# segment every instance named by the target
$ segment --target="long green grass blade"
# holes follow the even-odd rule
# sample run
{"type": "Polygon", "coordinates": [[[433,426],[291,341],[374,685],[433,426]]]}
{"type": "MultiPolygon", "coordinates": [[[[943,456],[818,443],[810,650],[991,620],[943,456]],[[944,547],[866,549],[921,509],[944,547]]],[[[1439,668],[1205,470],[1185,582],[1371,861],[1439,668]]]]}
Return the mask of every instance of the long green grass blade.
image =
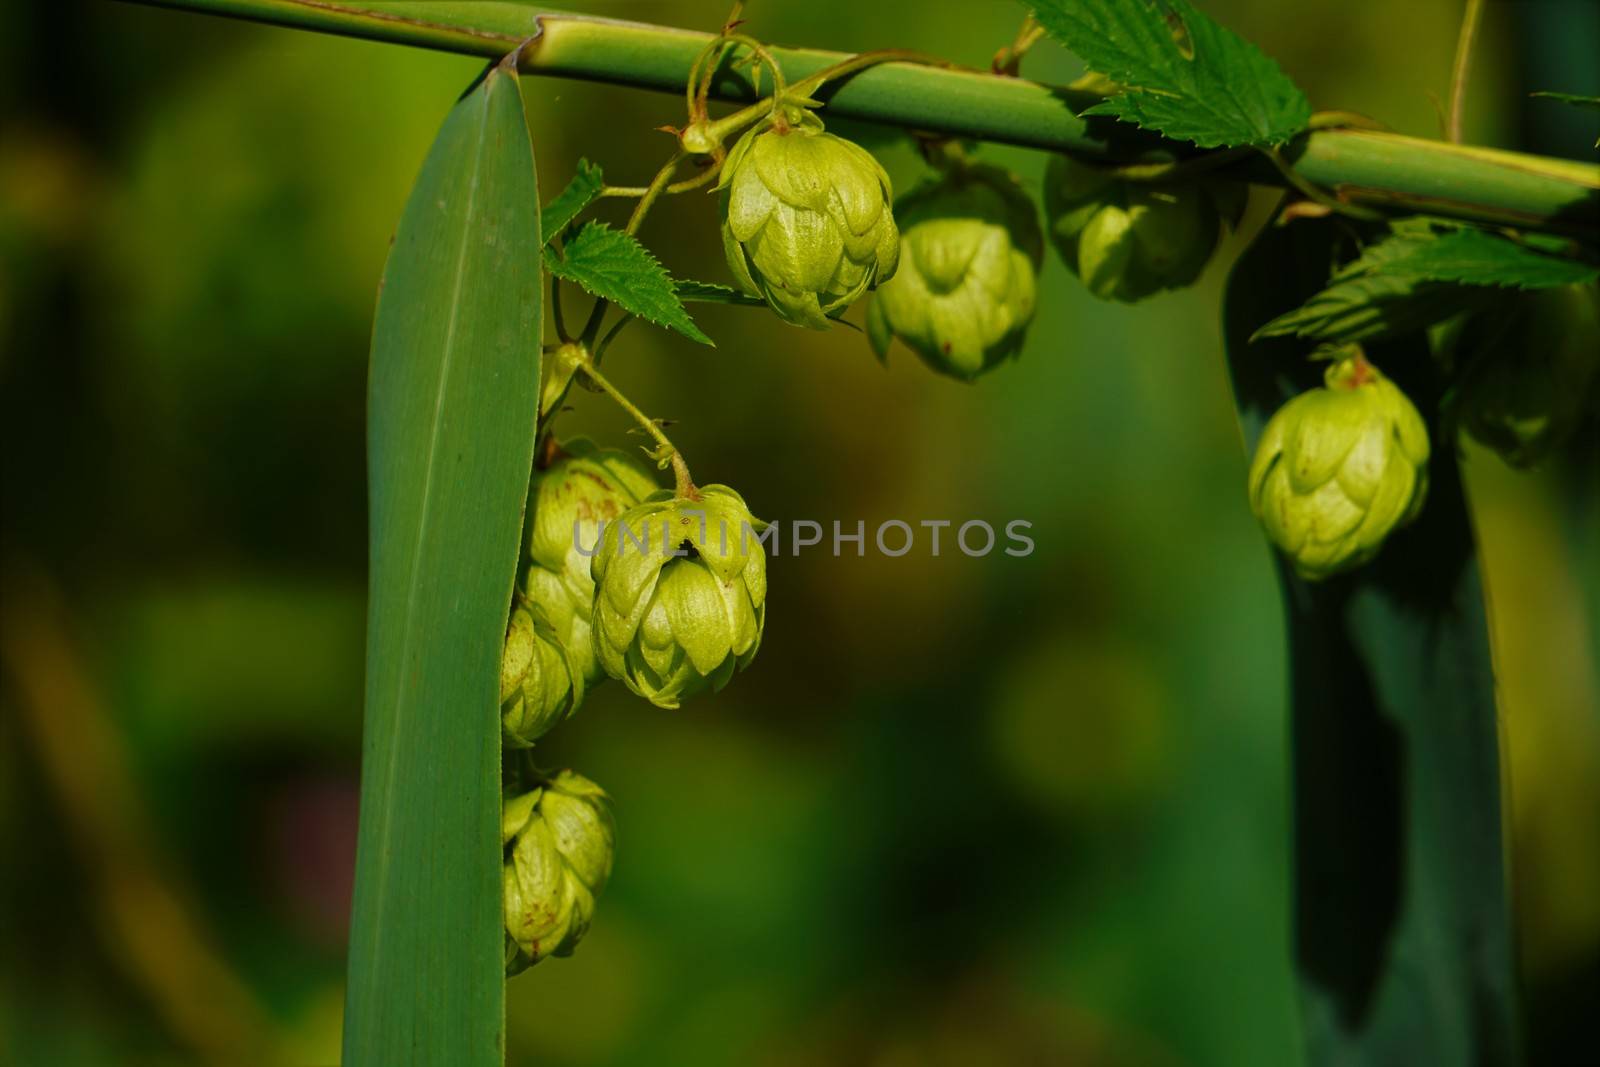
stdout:
{"type": "MultiPolygon", "coordinates": [[[[1392,537],[1376,561],[1351,575],[1318,585],[1304,582],[1279,560],[1289,635],[1295,812],[1296,958],[1308,1061],[1313,1067],[1451,1064],[1497,1067],[1517,1062],[1512,948],[1502,841],[1502,805],[1496,708],[1482,585],[1453,442],[1430,417],[1434,443],[1430,495],[1420,520],[1392,537]]],[[[1252,449],[1266,419],[1290,395],[1318,383],[1320,368],[1306,361],[1309,342],[1278,338],[1248,341],[1255,329],[1319,291],[1327,281],[1338,223],[1300,222],[1264,230],[1233,270],[1224,307],[1229,360],[1245,443],[1252,449]]],[[[1412,335],[1366,346],[1369,357],[1432,417],[1440,389],[1424,338],[1412,335]]]]}
{"type": "Polygon", "coordinates": [[[404,210],[384,276],[374,327],[369,388],[370,569],[366,699],[359,839],[343,1058],[347,1067],[500,1064],[503,1045],[503,931],[500,900],[498,667],[517,560],[522,510],[532,463],[540,347],[540,234],[533,154],[515,74],[495,68],[453,108],[440,131],[404,210]]]}

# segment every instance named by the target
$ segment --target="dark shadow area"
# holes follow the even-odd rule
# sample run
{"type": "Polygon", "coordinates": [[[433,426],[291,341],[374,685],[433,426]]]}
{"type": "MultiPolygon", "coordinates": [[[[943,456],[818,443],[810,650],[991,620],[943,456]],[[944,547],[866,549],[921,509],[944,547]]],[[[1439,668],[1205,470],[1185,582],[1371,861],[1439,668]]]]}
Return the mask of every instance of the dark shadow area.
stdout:
{"type": "Polygon", "coordinates": [[[1345,631],[1341,591],[1309,589],[1284,566],[1281,573],[1294,622],[1290,627],[1291,657],[1297,668],[1292,681],[1292,764],[1294,779],[1296,961],[1304,978],[1318,986],[1335,1004],[1344,1027],[1359,1030],[1373,1004],[1401,903],[1405,838],[1404,741],[1394,724],[1381,713],[1377,693],[1345,631]]]}

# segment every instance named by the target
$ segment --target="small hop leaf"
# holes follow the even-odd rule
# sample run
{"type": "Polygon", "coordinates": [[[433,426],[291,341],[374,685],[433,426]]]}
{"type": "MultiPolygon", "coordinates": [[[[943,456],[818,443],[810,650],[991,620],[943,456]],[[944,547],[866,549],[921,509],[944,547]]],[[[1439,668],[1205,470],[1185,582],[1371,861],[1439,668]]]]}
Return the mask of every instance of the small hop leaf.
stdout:
{"type": "Polygon", "coordinates": [[[580,159],[576,175],[568,184],[541,212],[541,232],[546,246],[559,235],[577,215],[598,197],[603,185],[601,168],[585,159],[580,159]]]}
{"type": "Polygon", "coordinates": [[[1600,110],[1600,97],[1549,91],[1538,91],[1530,94],[1531,97],[1550,99],[1577,107],[1595,110],[1600,110]]]}
{"type": "Polygon", "coordinates": [[[545,249],[545,267],[551,274],[574,283],[634,315],[707,345],[714,343],[694,323],[679,300],[673,280],[655,258],[635,237],[599,222],[590,221],[558,252],[552,248],[545,249]]]}
{"type": "Polygon", "coordinates": [[[1376,274],[1357,276],[1334,284],[1311,297],[1300,307],[1275,317],[1256,331],[1251,339],[1286,336],[1333,341],[1359,342],[1417,332],[1469,309],[1478,297],[1468,288],[1439,283],[1420,283],[1404,277],[1376,274]]]}
{"type": "Polygon", "coordinates": [[[1600,277],[1600,267],[1559,256],[1548,255],[1515,240],[1479,229],[1462,228],[1423,239],[1413,240],[1382,253],[1377,268],[1390,275],[1401,275],[1423,281],[1450,282],[1465,285],[1536,289],[1588,283],[1600,277]]]}
{"type": "Polygon", "coordinates": [[[1109,115],[1203,147],[1283,144],[1306,129],[1312,111],[1304,93],[1258,48],[1216,23],[1183,0],[1028,0],[1041,25],[1092,69],[1119,85],[1117,94],[1084,112],[1090,115],[1109,115]]]}
{"type": "MultiPolygon", "coordinates": [[[[1550,91],[1540,91],[1529,94],[1535,98],[1549,99],[1583,109],[1594,110],[1600,110],[1600,97],[1582,95],[1550,91]]],[[[1595,147],[1600,149],[1600,138],[1596,138],[1595,147]]]]}
{"type": "Polygon", "coordinates": [[[1254,337],[1293,336],[1332,341],[1359,341],[1416,332],[1483,304],[1492,290],[1536,290],[1589,283],[1600,276],[1600,268],[1579,261],[1545,253],[1516,240],[1482,230],[1454,226],[1441,232],[1430,220],[1408,220],[1334,274],[1330,285],[1298,308],[1274,318],[1258,330],[1254,337]]]}

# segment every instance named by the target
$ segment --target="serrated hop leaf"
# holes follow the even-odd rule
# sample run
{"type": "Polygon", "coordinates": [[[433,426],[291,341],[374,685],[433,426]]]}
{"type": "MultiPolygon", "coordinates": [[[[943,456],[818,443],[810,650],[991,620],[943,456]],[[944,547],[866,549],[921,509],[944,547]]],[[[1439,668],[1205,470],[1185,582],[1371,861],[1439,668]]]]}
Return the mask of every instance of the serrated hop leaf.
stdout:
{"type": "Polygon", "coordinates": [[[1044,201],[1049,235],[1064,264],[1099,298],[1133,302],[1165,289],[1186,287],[1198,277],[1218,244],[1223,219],[1236,225],[1245,207],[1245,187],[1230,182],[1204,181],[1170,185],[1119,180],[1106,171],[1057,155],[1050,158],[1045,174],[1044,201]]]}
{"type": "Polygon", "coordinates": [[[752,516],[739,494],[723,485],[699,488],[697,501],[660,492],[607,527],[592,566],[596,589],[593,620],[594,645],[605,672],[660,707],[676,708],[681,699],[709,688],[718,691],[756,656],[764,626],[767,558],[759,534],[765,526],[752,516]]]}
{"type": "Polygon", "coordinates": [[[816,329],[829,328],[828,314],[843,308],[895,273],[899,241],[891,204],[893,196],[890,178],[870,153],[849,141],[823,131],[818,119],[802,110],[794,124],[753,128],[736,143],[724,165],[718,187],[723,189],[721,233],[730,270],[744,290],[761,297],[787,322],[816,329]]]}
{"type": "Polygon", "coordinates": [[[1600,305],[1594,285],[1573,285],[1516,294],[1504,319],[1470,320],[1455,338],[1452,352],[1459,376],[1452,414],[1467,433],[1517,467],[1531,467],[1560,448],[1583,423],[1600,379],[1600,305]]]}
{"type": "Polygon", "coordinates": [[[575,438],[561,444],[563,455],[533,475],[526,543],[530,563],[523,580],[523,593],[528,602],[538,606],[570,656],[582,688],[591,688],[605,677],[595,656],[590,626],[595,592],[590,569],[603,524],[613,521],[657,490],[654,474],[646,464],[625,451],[601,448],[585,438],[575,438]]]}
{"type": "Polygon", "coordinates": [[[886,356],[892,338],[898,337],[936,371],[969,381],[1019,351],[1036,306],[1036,273],[1042,259],[1043,239],[1032,202],[1009,173],[988,165],[960,167],[911,191],[895,203],[895,213],[902,229],[900,266],[893,277],[881,285],[866,316],[868,337],[880,359],[886,356]]]}
{"type": "Polygon", "coordinates": [[[612,870],[615,842],[615,826],[609,797],[598,785],[570,771],[562,771],[530,792],[505,798],[502,811],[503,889],[507,975],[515,974],[549,956],[569,956],[590,927],[596,902],[612,870]]]}
{"type": "Polygon", "coordinates": [[[1302,576],[1316,581],[1364,563],[1376,554],[1389,534],[1419,514],[1426,496],[1429,441],[1425,423],[1409,398],[1358,354],[1329,365],[1324,386],[1296,396],[1276,412],[1263,431],[1248,477],[1251,506],[1272,542],[1285,553],[1302,576]]]}
{"type": "Polygon", "coordinates": [[[503,653],[500,690],[502,730],[507,745],[526,748],[576,711],[584,696],[585,682],[582,671],[539,607],[516,606],[512,612],[503,653]]]}

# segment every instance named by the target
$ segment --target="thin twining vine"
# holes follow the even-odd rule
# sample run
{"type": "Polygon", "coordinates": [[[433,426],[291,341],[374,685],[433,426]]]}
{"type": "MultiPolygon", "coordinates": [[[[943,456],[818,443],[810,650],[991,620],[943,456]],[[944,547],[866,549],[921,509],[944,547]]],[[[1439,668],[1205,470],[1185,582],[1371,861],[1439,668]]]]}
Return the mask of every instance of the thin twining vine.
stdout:
{"type": "MultiPolygon", "coordinates": [[[[520,753],[575,711],[589,690],[611,678],[663,708],[725,685],[755,657],[764,627],[767,587],[763,527],[730,487],[698,484],[662,424],[629,399],[600,367],[622,329],[643,318],[705,341],[681,307],[680,296],[767,307],[786,323],[825,331],[869,292],[864,332],[881,360],[899,343],[938,373],[970,383],[1019,355],[1034,317],[1046,244],[1094,297],[1130,303],[1194,283],[1245,212],[1249,192],[1235,165],[1261,155],[1292,190],[1274,213],[1279,226],[1334,215],[1349,240],[1330,269],[1329,290],[1258,332],[1301,337],[1323,368],[1322,385],[1293,396],[1266,424],[1248,474],[1249,500],[1269,539],[1307,581],[1326,580],[1363,566],[1426,507],[1433,435],[1460,429],[1522,466],[1553,453],[1581,424],[1600,369],[1600,308],[1585,258],[1502,231],[1464,228],[1425,217],[1388,218],[1307,181],[1288,163],[1283,146],[1311,130],[1377,124],[1350,112],[1312,112],[1302,93],[1240,49],[1235,57],[1248,79],[1277,78],[1285,106],[1254,134],[1257,115],[1243,112],[1189,139],[1206,151],[1177,146],[1114,166],[1052,154],[1043,176],[1044,221],[1019,179],[953,139],[916,134],[929,175],[897,199],[882,165],[864,148],[825,130],[817,97],[827,84],[886,61],[948,65],[901,49],[863,53],[791,82],[769,47],[742,29],[739,6],[691,64],[683,93],[687,116],[669,156],[645,186],[608,186],[585,164],[583,206],[602,197],[636,200],[620,234],[592,221],[572,235],[577,210],[560,212],[550,300],[556,342],[546,347],[525,559],[507,637],[501,685],[505,746],[520,753]],[[635,238],[661,198],[710,187],[720,191],[720,235],[735,288],[673,281],[635,238]],[[552,427],[572,381],[611,397],[650,439],[655,471],[631,454],[577,439],[556,442],[552,427]],[[1446,402],[1425,412],[1370,359],[1361,341],[1431,328],[1446,402]],[[708,112],[715,78],[729,67],[748,67],[751,85],[770,77],[771,93],[718,119],[708,112]],[[605,265],[654,295],[649,301],[564,259],[588,243],[614,255],[605,265]],[[562,276],[595,295],[581,331],[570,333],[562,305],[562,276]],[[1486,300],[1483,286],[1532,287],[1486,300]],[[660,488],[656,471],[671,468],[674,488],[660,488]]],[[[613,829],[605,792],[572,772],[550,776],[523,754],[512,756],[505,805],[507,970],[571,951],[586,929],[612,861],[613,829]]],[[[1086,113],[1148,119],[1134,90],[1093,73],[1074,85],[1100,98],[1086,113]]],[[[1015,76],[1025,55],[1051,28],[1030,16],[993,62],[996,76],[1015,76]]],[[[1176,91],[1155,85],[1158,107],[1170,107],[1176,91]]],[[[1144,69],[1161,74],[1159,49],[1144,69]]]]}
{"type": "MultiPolygon", "coordinates": [[[[645,187],[602,185],[597,197],[638,199],[623,232],[634,237],[660,197],[698,190],[719,179],[728,155],[722,146],[729,139],[761,123],[786,132],[792,116],[805,115],[820,105],[811,95],[828,84],[883,62],[908,62],[949,67],[948,61],[907,50],[883,50],[859,54],[791,84],[786,83],[779,63],[759,40],[736,31],[742,5],[737,5],[718,36],[709,41],[691,66],[685,94],[688,119],[683,127],[663,127],[677,137],[679,145],[645,187]],[[775,86],[771,95],[717,120],[709,116],[710,88],[719,70],[731,61],[735,68],[742,63],[770,72],[775,86]],[[673,179],[679,168],[693,157],[702,160],[701,174],[674,183],[673,179]],[[734,58],[741,49],[748,53],[745,61],[734,58]]],[[[610,303],[603,297],[596,298],[583,329],[575,336],[567,334],[559,279],[552,277],[552,316],[561,346],[575,345],[584,354],[569,360],[596,388],[610,396],[657,442],[657,461],[674,467],[680,494],[692,498],[694,490],[681,455],[660,430],[660,421],[648,417],[611,382],[600,376],[598,368],[613,339],[636,317],[624,312],[603,335],[602,331],[610,303]]]]}

